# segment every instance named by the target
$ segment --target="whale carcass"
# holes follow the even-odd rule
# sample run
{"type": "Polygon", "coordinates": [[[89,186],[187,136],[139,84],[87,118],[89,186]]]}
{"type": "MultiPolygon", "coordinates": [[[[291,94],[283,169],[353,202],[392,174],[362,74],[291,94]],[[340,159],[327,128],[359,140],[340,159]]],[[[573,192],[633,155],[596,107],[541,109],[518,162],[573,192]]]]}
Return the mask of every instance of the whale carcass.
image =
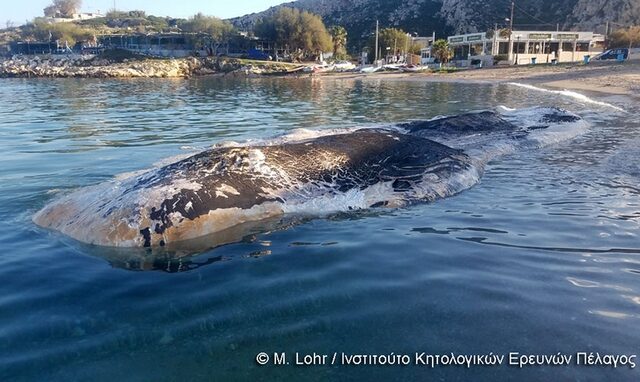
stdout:
{"type": "Polygon", "coordinates": [[[497,139],[515,144],[528,138],[531,132],[580,121],[579,117],[559,109],[545,109],[533,115],[537,118],[526,126],[519,126],[496,112],[472,113],[426,121],[417,121],[386,128],[371,128],[351,130],[299,140],[243,146],[215,147],[174,163],[136,175],[80,189],[51,202],[34,216],[34,222],[43,227],[59,231],[82,242],[104,246],[129,247],[146,247],[163,246],[201,237],[249,222],[254,222],[286,214],[306,214],[317,215],[348,210],[381,207],[396,207],[443,198],[473,186],[481,175],[484,163],[469,153],[469,142],[483,142],[477,147],[484,147],[497,139]],[[466,143],[454,148],[456,140],[466,143]]]}

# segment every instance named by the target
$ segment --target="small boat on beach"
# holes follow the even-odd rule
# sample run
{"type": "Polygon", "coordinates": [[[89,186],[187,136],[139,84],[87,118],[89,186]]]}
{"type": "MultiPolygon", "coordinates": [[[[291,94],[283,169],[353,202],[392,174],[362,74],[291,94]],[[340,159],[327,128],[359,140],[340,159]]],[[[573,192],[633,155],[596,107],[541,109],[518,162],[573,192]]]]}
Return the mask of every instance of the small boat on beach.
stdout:
{"type": "Polygon", "coordinates": [[[321,73],[330,72],[334,70],[335,69],[334,65],[323,64],[319,64],[317,65],[307,66],[302,70],[306,73],[321,73]]]}
{"type": "Polygon", "coordinates": [[[338,61],[333,64],[334,66],[334,71],[338,72],[342,72],[351,71],[355,69],[356,69],[356,65],[348,61],[338,61]]]}
{"type": "Polygon", "coordinates": [[[404,72],[421,72],[428,69],[427,67],[416,65],[407,65],[400,68],[400,70],[404,72]]]}
{"type": "Polygon", "coordinates": [[[383,67],[379,67],[370,66],[366,67],[361,67],[359,71],[361,72],[359,73],[364,73],[369,74],[367,73],[372,73],[383,70],[383,67]]]}

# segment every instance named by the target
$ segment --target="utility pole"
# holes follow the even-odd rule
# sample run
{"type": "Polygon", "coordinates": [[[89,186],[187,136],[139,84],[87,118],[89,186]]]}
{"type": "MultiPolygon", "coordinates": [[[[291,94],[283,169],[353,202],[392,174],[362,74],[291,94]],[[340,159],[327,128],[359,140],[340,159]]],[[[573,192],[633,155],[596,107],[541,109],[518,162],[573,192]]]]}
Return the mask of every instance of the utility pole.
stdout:
{"type": "Polygon", "coordinates": [[[409,50],[409,40],[410,38],[413,40],[410,36],[411,36],[408,32],[407,34],[407,38],[405,46],[405,50],[404,57],[405,64],[409,63],[407,62],[409,50]]]}
{"type": "Polygon", "coordinates": [[[514,15],[515,1],[511,1],[511,13],[509,21],[510,21],[509,33],[508,46],[509,47],[508,52],[509,52],[508,56],[509,62],[511,62],[513,54],[512,33],[513,35],[513,23],[514,15]]]}
{"type": "Polygon", "coordinates": [[[375,51],[376,49],[375,56],[375,63],[373,64],[377,65],[378,59],[378,54],[379,36],[379,22],[380,21],[376,20],[376,30],[375,47],[375,51]]]}
{"type": "Polygon", "coordinates": [[[513,26],[514,14],[515,1],[512,1],[511,3],[511,7],[510,24],[510,30],[513,30],[513,26]]]}
{"type": "Polygon", "coordinates": [[[499,54],[498,37],[498,25],[496,22],[494,25],[493,41],[492,46],[492,55],[494,55],[494,56],[499,54]]]}

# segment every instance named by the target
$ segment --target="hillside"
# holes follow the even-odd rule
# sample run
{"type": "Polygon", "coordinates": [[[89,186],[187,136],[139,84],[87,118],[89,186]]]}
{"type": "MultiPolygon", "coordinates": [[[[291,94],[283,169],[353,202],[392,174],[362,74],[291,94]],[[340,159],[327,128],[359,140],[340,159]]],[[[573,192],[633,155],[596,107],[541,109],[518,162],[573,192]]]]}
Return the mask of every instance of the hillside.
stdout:
{"type": "MultiPolygon", "coordinates": [[[[250,29],[259,18],[272,13],[282,6],[295,7],[321,15],[326,25],[344,25],[348,31],[350,38],[349,47],[356,50],[375,28],[375,21],[379,20],[382,27],[399,27],[409,32],[416,32],[422,35],[429,35],[434,31],[440,36],[455,33],[485,31],[493,27],[495,23],[505,25],[510,13],[511,0],[300,0],[270,8],[264,12],[247,15],[230,20],[239,29],[250,29]]],[[[556,25],[563,29],[584,29],[593,30],[603,33],[607,21],[623,25],[640,24],[640,0],[518,0],[514,18],[516,27],[556,29],[556,25]]]]}

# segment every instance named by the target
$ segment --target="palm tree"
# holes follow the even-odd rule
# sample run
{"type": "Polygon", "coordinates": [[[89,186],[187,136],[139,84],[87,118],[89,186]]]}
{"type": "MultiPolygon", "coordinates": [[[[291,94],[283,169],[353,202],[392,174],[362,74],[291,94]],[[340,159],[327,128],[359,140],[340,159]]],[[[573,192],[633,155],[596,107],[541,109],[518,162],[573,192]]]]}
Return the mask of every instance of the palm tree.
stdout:
{"type": "Polygon", "coordinates": [[[440,39],[434,42],[432,46],[432,55],[436,57],[440,63],[447,63],[451,57],[452,57],[453,53],[447,41],[448,40],[440,39]]]}
{"type": "Polygon", "coordinates": [[[334,57],[339,59],[344,57],[346,55],[347,33],[345,28],[341,26],[335,26],[331,29],[331,33],[333,42],[333,49],[334,57]]]}

